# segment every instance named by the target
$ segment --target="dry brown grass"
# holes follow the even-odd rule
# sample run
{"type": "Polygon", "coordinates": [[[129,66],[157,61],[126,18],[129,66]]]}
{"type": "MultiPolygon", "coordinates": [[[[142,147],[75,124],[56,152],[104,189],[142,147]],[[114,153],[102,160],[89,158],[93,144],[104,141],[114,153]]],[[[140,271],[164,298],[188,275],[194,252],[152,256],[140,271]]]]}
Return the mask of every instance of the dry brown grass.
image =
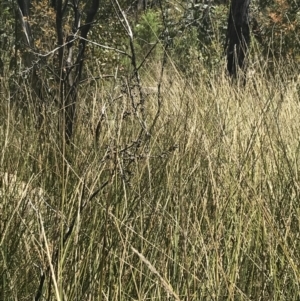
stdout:
{"type": "MultiPolygon", "coordinates": [[[[1,259],[0,264],[3,271],[0,289],[4,300],[31,299],[37,295],[41,279],[46,276],[39,300],[299,300],[299,265],[299,147],[300,125],[299,81],[288,69],[281,80],[268,78],[257,69],[245,88],[230,84],[224,74],[218,72],[198,78],[183,79],[175,69],[169,69],[164,76],[160,113],[149,137],[140,133],[144,125],[150,129],[160,103],[156,93],[146,95],[144,115],[132,109],[132,100],[114,84],[86,86],[80,102],[74,145],[70,147],[60,142],[61,136],[56,130],[54,113],[49,113],[43,135],[32,126],[34,117],[21,118],[14,108],[1,107],[2,116],[5,121],[1,127],[2,163],[2,189],[7,186],[2,193],[1,259]],[[23,196],[31,193],[42,200],[44,192],[49,198],[45,211],[40,211],[29,220],[25,210],[11,216],[23,196]],[[8,196],[12,187],[18,197],[14,200],[8,196]],[[15,174],[9,175],[7,170],[16,170],[15,174]]],[[[160,71],[151,70],[151,74],[144,71],[142,81],[152,87],[160,71]]]]}

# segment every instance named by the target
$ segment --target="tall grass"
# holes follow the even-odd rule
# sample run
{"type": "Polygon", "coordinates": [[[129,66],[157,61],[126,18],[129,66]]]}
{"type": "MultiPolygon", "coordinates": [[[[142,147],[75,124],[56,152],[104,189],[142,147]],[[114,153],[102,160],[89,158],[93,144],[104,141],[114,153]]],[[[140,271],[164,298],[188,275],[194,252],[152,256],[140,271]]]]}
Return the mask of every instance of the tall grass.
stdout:
{"type": "MultiPolygon", "coordinates": [[[[42,128],[36,129],[30,93],[24,94],[22,99],[28,106],[20,112],[18,100],[11,96],[5,87],[0,107],[1,133],[0,268],[1,275],[0,300],[239,300],[299,300],[300,266],[299,220],[300,212],[299,151],[300,125],[299,80],[293,76],[291,68],[279,78],[268,78],[258,69],[244,88],[231,84],[221,71],[187,80],[170,66],[163,79],[160,114],[149,138],[142,130],[141,115],[132,109],[132,100],[119,82],[102,84],[98,81],[85,84],[80,95],[74,141],[73,145],[66,145],[59,130],[59,112],[49,97],[43,112],[44,122],[42,128]]],[[[145,97],[145,126],[150,126],[157,112],[159,102],[155,93],[145,97]]],[[[156,69],[143,75],[144,86],[154,86],[156,69]]]]}

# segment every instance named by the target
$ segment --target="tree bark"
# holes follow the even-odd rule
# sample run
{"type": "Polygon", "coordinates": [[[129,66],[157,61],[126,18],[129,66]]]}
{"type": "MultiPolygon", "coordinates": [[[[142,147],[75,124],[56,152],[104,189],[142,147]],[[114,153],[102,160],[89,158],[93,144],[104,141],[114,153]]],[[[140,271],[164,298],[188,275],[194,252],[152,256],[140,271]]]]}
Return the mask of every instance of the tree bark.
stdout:
{"type": "Polygon", "coordinates": [[[26,48],[22,52],[25,68],[26,66],[26,72],[30,73],[29,80],[30,78],[30,83],[31,87],[34,92],[33,96],[35,115],[36,115],[37,127],[41,126],[43,122],[43,118],[41,114],[42,92],[42,83],[40,79],[38,74],[39,70],[39,66],[36,61],[36,57],[32,51],[34,48],[34,39],[31,30],[30,21],[29,23],[30,17],[30,7],[31,3],[30,0],[18,0],[17,2],[20,22],[22,27],[22,31],[24,43],[26,48]]]}
{"type": "MultiPolygon", "coordinates": [[[[81,79],[82,71],[83,67],[84,57],[87,40],[87,36],[92,24],[92,23],[99,8],[99,4],[100,0],[93,0],[87,13],[85,24],[81,28],[81,37],[79,42],[78,53],[75,64],[76,67],[73,79],[71,73],[72,66],[68,73],[68,77],[70,89],[66,101],[66,138],[68,142],[72,138],[76,112],[77,92],[78,86],[81,79]]],[[[79,26],[80,20],[80,14],[78,10],[75,14],[75,26],[79,26]]],[[[73,49],[69,48],[69,55],[71,50],[73,49]]]]}
{"type": "Polygon", "coordinates": [[[67,46],[64,46],[63,33],[63,20],[68,2],[67,0],[60,0],[52,0],[52,5],[55,5],[56,15],[56,29],[59,48],[60,91],[60,101],[62,106],[64,130],[67,143],[70,143],[74,128],[76,107],[78,91],[78,86],[80,82],[82,73],[85,49],[87,41],[87,36],[99,7],[100,0],[92,0],[86,18],[85,24],[81,27],[81,19],[80,0],[74,0],[71,5],[73,12],[73,16],[74,20],[72,28],[72,33],[66,37],[67,46]],[[74,63],[73,60],[74,48],[76,44],[74,42],[79,31],[81,33],[79,41],[77,56],[74,63]]]}
{"type": "Polygon", "coordinates": [[[227,69],[230,75],[235,78],[237,77],[237,73],[239,68],[245,71],[245,59],[250,43],[249,11],[250,0],[232,0],[230,10],[228,21],[227,34],[226,44],[227,52],[227,69]]]}

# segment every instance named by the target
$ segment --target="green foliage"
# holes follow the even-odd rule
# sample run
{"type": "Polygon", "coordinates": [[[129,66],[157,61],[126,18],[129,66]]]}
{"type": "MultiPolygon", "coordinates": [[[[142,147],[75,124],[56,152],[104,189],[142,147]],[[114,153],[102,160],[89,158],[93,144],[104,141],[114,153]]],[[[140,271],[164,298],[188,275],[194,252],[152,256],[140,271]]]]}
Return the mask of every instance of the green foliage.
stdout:
{"type": "Polygon", "coordinates": [[[0,77],[4,75],[4,73],[8,74],[12,70],[9,70],[15,66],[13,66],[14,58],[14,52],[10,50],[12,50],[14,46],[16,37],[14,37],[15,29],[15,19],[14,8],[11,1],[2,0],[0,4],[0,77]]]}
{"type": "Polygon", "coordinates": [[[187,74],[190,72],[192,73],[199,68],[196,67],[199,66],[202,55],[200,48],[198,37],[197,28],[188,28],[182,36],[178,36],[173,39],[173,47],[172,52],[179,69],[187,74]],[[190,64],[193,62],[193,65],[190,64]]]}
{"type": "MultiPolygon", "coordinates": [[[[126,32],[116,13],[111,1],[106,0],[101,2],[96,22],[91,31],[88,37],[94,42],[122,51],[127,51],[127,41],[126,32]]],[[[88,44],[89,51],[88,56],[89,58],[93,58],[93,64],[89,65],[90,70],[95,70],[92,72],[99,72],[98,65],[101,65],[101,73],[105,75],[110,74],[114,74],[117,68],[122,75],[126,72],[123,67],[121,62],[123,58],[117,51],[105,49],[96,45],[88,44]]],[[[130,5],[127,1],[120,1],[121,6],[126,12],[130,5]]]]}
{"type": "Polygon", "coordinates": [[[151,59],[155,59],[155,56],[159,54],[158,47],[154,45],[159,41],[161,35],[162,27],[161,13],[151,9],[144,12],[139,18],[135,25],[134,30],[135,44],[139,59],[143,59],[153,47],[155,47],[151,53],[151,59]]]}
{"type": "Polygon", "coordinates": [[[223,56],[223,47],[225,40],[228,9],[223,5],[216,5],[199,4],[195,5],[191,5],[187,10],[180,23],[173,30],[174,34],[173,39],[173,57],[179,68],[187,74],[193,74],[195,70],[199,70],[198,66],[204,64],[208,70],[210,70],[219,63],[223,56]]]}
{"type": "Polygon", "coordinates": [[[161,20],[159,14],[159,12],[152,10],[146,10],[139,19],[139,20],[135,26],[135,34],[139,44],[142,46],[145,42],[149,44],[154,43],[157,39],[159,35],[161,28],[161,20]]]}
{"type": "Polygon", "coordinates": [[[254,14],[253,14],[260,28],[260,42],[264,55],[273,61],[284,59],[293,60],[295,59],[299,61],[300,57],[300,40],[299,36],[300,26],[300,20],[299,16],[300,4],[298,1],[288,0],[271,0],[260,7],[260,2],[255,1],[253,5],[254,14]]]}

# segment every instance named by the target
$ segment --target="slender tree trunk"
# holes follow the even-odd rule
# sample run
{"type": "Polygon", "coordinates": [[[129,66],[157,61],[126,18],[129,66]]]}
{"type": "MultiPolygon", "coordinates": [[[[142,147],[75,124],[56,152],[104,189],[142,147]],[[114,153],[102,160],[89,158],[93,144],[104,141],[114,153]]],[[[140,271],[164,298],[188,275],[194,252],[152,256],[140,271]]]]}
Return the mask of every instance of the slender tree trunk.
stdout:
{"type": "Polygon", "coordinates": [[[39,67],[38,63],[35,62],[36,58],[32,51],[34,48],[34,41],[33,36],[31,32],[30,19],[30,4],[31,6],[30,0],[17,0],[18,7],[19,19],[22,27],[22,31],[24,44],[26,48],[22,51],[23,59],[26,70],[24,70],[30,74],[29,79],[32,90],[34,93],[32,94],[34,103],[33,102],[37,122],[37,126],[40,127],[42,123],[43,119],[41,113],[42,91],[42,83],[38,75],[39,67]]]}
{"type": "MultiPolygon", "coordinates": [[[[66,101],[66,137],[68,141],[73,134],[73,130],[75,119],[77,98],[78,92],[78,86],[81,79],[83,67],[85,51],[87,42],[87,36],[92,24],[92,23],[99,8],[99,4],[100,0],[93,0],[91,4],[87,13],[85,24],[81,28],[81,37],[79,43],[78,52],[75,64],[76,67],[74,76],[72,78],[71,69],[68,73],[68,81],[70,89],[66,101]]],[[[80,15],[79,10],[74,11],[75,19],[74,25],[79,29],[80,23],[80,15]]],[[[68,50],[69,56],[72,56],[72,42],[68,50]]]]}
{"type": "Polygon", "coordinates": [[[81,20],[80,0],[76,0],[72,1],[73,16],[74,20],[72,28],[72,33],[63,40],[63,19],[65,14],[68,1],[56,0],[52,0],[52,5],[55,5],[56,13],[56,29],[59,48],[59,59],[60,81],[60,100],[62,108],[63,118],[63,124],[66,141],[69,143],[73,134],[74,128],[78,88],[82,74],[85,50],[87,41],[87,36],[95,16],[99,8],[99,4],[100,0],[92,0],[89,6],[85,23],[82,27],[81,20]],[[74,42],[80,32],[79,44],[77,50],[77,56],[74,63],[73,55],[75,50],[76,50],[74,42]],[[66,47],[62,46],[67,42],[66,47]]]}

